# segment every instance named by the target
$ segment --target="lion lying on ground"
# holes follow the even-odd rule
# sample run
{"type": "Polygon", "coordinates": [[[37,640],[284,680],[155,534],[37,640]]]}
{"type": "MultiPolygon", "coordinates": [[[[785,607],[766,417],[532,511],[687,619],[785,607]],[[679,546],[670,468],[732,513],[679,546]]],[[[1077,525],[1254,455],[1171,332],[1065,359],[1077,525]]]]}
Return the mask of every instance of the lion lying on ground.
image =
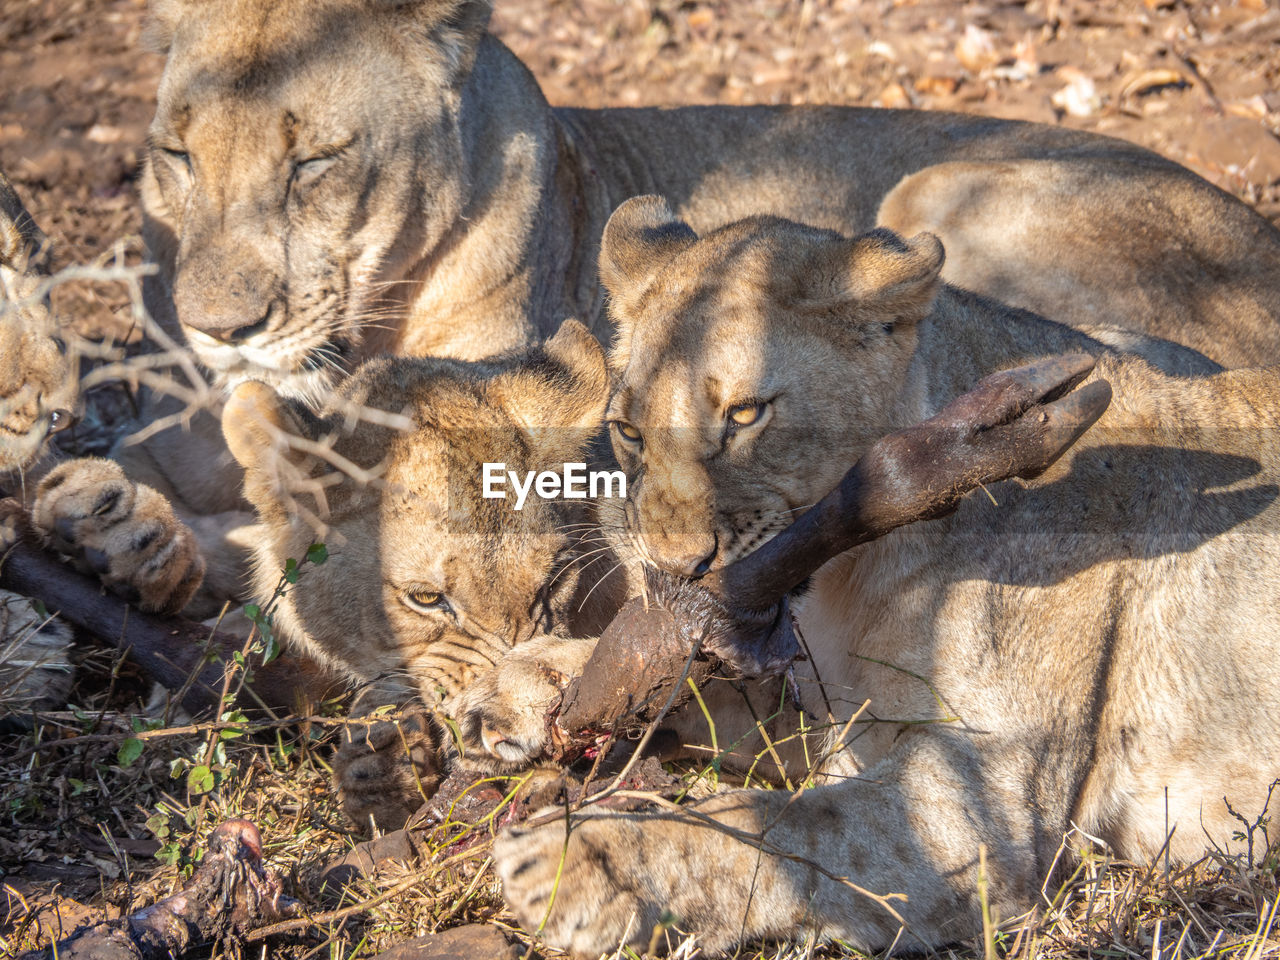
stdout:
{"type": "MultiPolygon", "coordinates": [[[[588,458],[588,444],[599,427],[609,392],[603,350],[583,325],[572,322],[544,345],[492,361],[470,363],[442,358],[386,358],[367,362],[336,391],[323,418],[256,381],[235,390],[222,418],[230,449],[247,471],[245,493],[259,513],[253,589],[264,599],[272,594],[287,559],[304,557],[322,519],[329,560],[310,568],[278,603],[275,630],[287,645],[368,685],[357,713],[385,704],[414,702],[451,711],[455,698],[513,648],[540,637],[597,636],[623,600],[622,577],[606,578],[612,563],[601,549],[587,501],[528,499],[517,513],[509,501],[483,498],[482,465],[491,461],[519,471],[553,469],[588,458]],[[388,410],[404,418],[398,426],[349,416],[358,409],[388,410]],[[376,484],[335,468],[334,462],[378,471],[376,484]],[[333,443],[330,461],[316,456],[314,443],[333,443]],[[289,447],[288,437],[301,437],[305,446],[289,447]]],[[[396,830],[422,801],[435,773],[435,738],[422,717],[404,726],[383,725],[350,740],[335,764],[344,807],[356,823],[396,830]]],[[[479,741],[467,753],[483,756],[479,741]]]]}
{"type": "MultiPolygon", "coordinates": [[[[1264,673],[1280,630],[1275,551],[1278,460],[1271,442],[1280,390],[1272,370],[1236,370],[1175,379],[1065,327],[939,283],[942,247],[927,234],[907,241],[884,229],[855,239],[773,218],[754,218],[699,237],[651,198],[624,205],[606,232],[601,261],[620,333],[610,407],[615,452],[628,474],[628,510],[590,530],[621,531],[617,551],[683,574],[716,568],[752,548],[828,489],[874,437],[934,412],[982,374],[1052,353],[1090,351],[1117,394],[1111,413],[1039,481],[996,485],[946,519],[894,534],[843,556],[820,571],[798,609],[811,661],[797,666],[805,707],[830,739],[823,768],[810,771],[795,744],[778,746],[778,780],[820,782],[808,791],[735,791],[699,802],[688,815],[585,811],[576,817],[546,938],[586,956],[627,941],[642,946],[665,914],[718,951],[743,938],[799,935],[810,928],[876,950],[897,937],[900,919],[858,890],[908,895],[895,906],[910,944],[940,944],[975,932],[978,845],[989,850],[992,899],[1006,917],[1030,904],[1073,824],[1132,859],[1168,848],[1179,860],[1200,857],[1209,841],[1239,850],[1227,804],[1256,813],[1280,769],[1280,745],[1269,721],[1280,695],[1264,673]]],[[[270,590],[286,557],[302,555],[314,534],[294,499],[322,474],[306,449],[281,458],[278,435],[339,436],[335,451],[358,464],[387,463],[382,491],[344,482],[322,485],[331,529],[342,535],[343,564],[309,572],[288,596],[280,624],[294,642],[452,712],[469,753],[506,770],[543,752],[546,706],[590,652],[592,640],[560,638],[591,578],[577,572],[576,524],[539,499],[527,518],[480,494],[482,461],[538,467],[541,444],[554,443],[551,461],[581,456],[604,378],[592,339],[572,326],[529,365],[465,365],[445,360],[375,361],[343,390],[349,403],[411,412],[417,426],[407,435],[369,423],[342,434],[342,418],[315,419],[259,384],[239,387],[224,423],[267,531],[260,541],[259,589],[270,590]],[[567,433],[530,430],[530,416],[552,417],[567,433]]],[[[512,908],[531,929],[543,921],[565,843],[564,824],[505,832],[494,857],[512,908]]],[[[390,752],[371,741],[348,753],[343,782],[350,806],[377,817],[395,790],[390,752]]],[[[706,698],[722,744],[736,744],[778,705],[776,687],[766,687],[747,710],[737,690],[706,698]]],[[[672,723],[696,748],[700,710],[672,723]]]]}
{"type": "Polygon", "coordinates": [[[0,473],[19,469],[32,463],[43,452],[48,436],[73,424],[78,393],[76,373],[57,337],[58,330],[39,287],[45,278],[44,263],[46,239],[25,209],[8,179],[0,172],[0,473]]]}
{"type": "MultiPolygon", "coordinates": [[[[289,560],[307,556],[313,539],[322,535],[330,548],[326,564],[308,568],[279,602],[275,629],[293,651],[307,654],[364,685],[358,713],[386,704],[418,704],[404,724],[355,725],[335,765],[345,809],[357,823],[396,830],[421,803],[439,771],[423,704],[456,719],[463,763],[488,774],[520,771],[540,752],[547,731],[546,706],[595,647],[595,639],[633,590],[601,526],[593,497],[487,496],[486,464],[516,477],[596,460],[608,387],[603,349],[581,324],[568,320],[545,345],[484,363],[387,357],[364,365],[340,388],[323,417],[253,380],[236,388],[222,419],[229,446],[246,470],[246,492],[260,515],[255,586],[259,604],[268,605],[289,560]],[[392,421],[368,411],[398,409],[392,421]],[[500,673],[504,689],[490,689],[500,673]]],[[[1023,400],[983,401],[955,411],[946,428],[924,423],[873,447],[889,467],[864,471],[858,494],[841,511],[881,530],[937,513],[986,478],[1041,469],[1106,407],[1103,399],[1086,421],[1067,413],[1079,396],[1031,411],[1023,400]],[[911,460],[901,443],[927,444],[929,452],[911,460]],[[1077,423],[1067,433],[1053,424],[1077,423]]],[[[581,470],[583,494],[597,483],[581,470]]]]}
{"type": "MultiPolygon", "coordinates": [[[[506,897],[524,924],[579,956],[645,943],[664,916],[717,952],[743,939],[817,932],[874,951],[896,942],[927,948],[978,932],[978,850],[987,848],[991,900],[1005,917],[1032,906],[1068,830],[1103,839],[1120,858],[1146,860],[1163,849],[1182,862],[1202,857],[1207,847],[1241,850],[1235,810],[1257,815],[1280,772],[1280,684],[1270,675],[1280,640],[1279,384],[1274,369],[1234,370],[1192,379],[1169,378],[1138,358],[1102,356],[1094,375],[1111,381],[1115,399],[1101,421],[1041,479],[993,485],[990,497],[969,497],[951,518],[900,530],[828,563],[797,607],[811,661],[796,666],[806,709],[831,723],[835,748],[817,787],[801,792],[753,790],[720,794],[684,812],[575,814],[566,850],[564,822],[505,832],[493,850],[506,897]],[[907,895],[892,911],[864,893],[907,895]]],[[[600,267],[619,331],[610,419],[618,459],[629,477],[624,539],[644,561],[676,572],[715,569],[769,536],[796,510],[815,501],[877,435],[930,414],[983,374],[1042,355],[1091,348],[1079,333],[938,282],[944,251],[935,237],[878,230],[856,238],[775,218],[755,217],[698,236],[655,197],[630,201],[615,214],[604,237],[600,267]]]]}
{"type": "MultiPolygon", "coordinates": [[[[713,569],[752,548],[827,489],[876,435],[934,412],[981,374],[1051,353],[1090,351],[1118,394],[1111,411],[1059,464],[1034,483],[1004,483],[965,501],[953,517],[889,535],[827,565],[798,607],[811,662],[797,665],[806,710],[831,742],[820,771],[780,742],[778,780],[818,779],[807,791],[736,791],[698,802],[689,814],[584,811],[576,816],[545,937],[584,956],[648,939],[664,915],[717,951],[741,939],[818,931],[874,950],[895,939],[900,920],[860,890],[908,897],[894,902],[909,944],[937,944],[973,935],[977,922],[977,848],[988,848],[991,898],[1006,917],[1030,905],[1072,824],[1129,858],[1149,858],[1166,843],[1179,860],[1200,857],[1208,841],[1239,850],[1227,805],[1256,813],[1280,767],[1273,716],[1280,695],[1265,673],[1277,635],[1275,412],[1280,395],[1273,370],[1240,370],[1175,379],[1065,327],[939,283],[943,252],[936,240],[877,231],[854,240],[774,218],[756,218],[698,237],[652,198],[624,205],[606,233],[601,262],[620,332],[609,413],[633,522],[606,516],[597,530],[619,533],[617,551],[681,572],[713,569]]],[[[531,410],[568,430],[551,459],[580,455],[604,379],[593,340],[572,326],[531,365],[377,360],[347,384],[347,401],[410,413],[418,426],[407,435],[369,423],[342,434],[340,418],[317,419],[262,385],[241,386],[224,423],[263,519],[259,588],[273,588],[286,557],[302,555],[314,534],[289,494],[324,473],[305,450],[280,458],[277,432],[338,438],[336,452],[360,464],[387,463],[382,491],[346,482],[321,485],[344,563],[305,574],[280,611],[290,639],[452,711],[470,754],[507,770],[543,751],[546,707],[591,649],[591,639],[561,639],[592,576],[577,573],[576,523],[537,500],[528,518],[480,494],[482,461],[538,466],[537,450],[561,435],[528,429],[531,410]]],[[[503,833],[494,854],[509,902],[530,928],[542,923],[566,841],[563,823],[503,833]]],[[[394,791],[389,752],[371,741],[348,753],[342,786],[372,816],[394,791]]],[[[753,691],[752,713],[736,691],[706,698],[722,744],[735,744],[779,703],[771,687],[753,691]]],[[[674,722],[694,748],[707,740],[700,710],[674,722]]]]}
{"type": "MultiPolygon", "coordinates": [[[[940,113],[825,107],[551,110],[526,69],[487,31],[488,0],[329,0],[155,0],[151,36],[168,54],[142,177],[146,234],[161,274],[146,289],[152,314],[183,330],[201,361],[222,384],[255,377],[317,402],[354,362],[383,353],[481,358],[546,337],[566,315],[582,318],[607,340],[594,264],[600,233],[613,206],[638,192],[663,191],[695,227],[756,213],[784,214],[849,233],[884,224],[906,233],[930,229],[948,245],[947,280],[1070,324],[1136,329],[1183,343],[1227,365],[1270,362],[1280,356],[1280,233],[1247,207],[1178,166],[1132,144],[1062,128],[940,113]]],[[[211,420],[190,434],[174,428],[120,454],[130,480],[164,491],[184,518],[217,517],[195,525],[209,563],[209,593],[227,596],[238,586],[244,544],[225,539],[245,518],[236,474],[211,420]]]]}

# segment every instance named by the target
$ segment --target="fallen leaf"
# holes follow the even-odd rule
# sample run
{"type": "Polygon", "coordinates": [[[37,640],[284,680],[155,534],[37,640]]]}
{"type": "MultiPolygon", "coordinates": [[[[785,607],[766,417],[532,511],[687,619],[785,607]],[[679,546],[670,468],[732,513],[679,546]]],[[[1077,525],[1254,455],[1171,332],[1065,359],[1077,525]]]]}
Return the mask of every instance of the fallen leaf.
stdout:
{"type": "Polygon", "coordinates": [[[909,96],[904,88],[898,83],[891,83],[883,89],[874,102],[877,106],[893,109],[904,109],[912,106],[909,96]]]}
{"type": "Polygon", "coordinates": [[[1184,87],[1189,85],[1189,81],[1184,74],[1176,70],[1165,68],[1156,68],[1143,71],[1125,82],[1122,86],[1120,95],[1122,99],[1134,96],[1139,96],[1163,87],[1174,86],[1184,87]]]}
{"type": "Polygon", "coordinates": [[[880,57],[891,62],[897,62],[898,58],[897,53],[891,45],[881,40],[877,40],[869,44],[866,48],[866,55],[880,57]]]}
{"type": "Polygon", "coordinates": [[[122,142],[126,137],[125,131],[121,128],[116,126],[96,123],[85,134],[86,138],[92,142],[102,144],[112,144],[122,142]]]}
{"type": "Polygon", "coordinates": [[[1087,117],[1097,112],[1102,104],[1093,79],[1074,67],[1064,67],[1057,72],[1060,77],[1067,80],[1067,84],[1052,95],[1051,102],[1055,107],[1072,116],[1087,117]]]}
{"type": "Polygon", "coordinates": [[[713,25],[715,18],[713,11],[708,8],[703,7],[690,12],[687,17],[688,24],[692,29],[699,30],[707,28],[713,25]]]}
{"type": "Polygon", "coordinates": [[[995,45],[995,34],[970,24],[966,26],[965,32],[957,42],[954,51],[956,57],[964,67],[975,74],[996,64],[1000,58],[995,45]]]}
{"type": "Polygon", "coordinates": [[[944,96],[954,94],[960,85],[960,81],[957,77],[945,76],[923,76],[916,80],[913,87],[919,93],[936,96],[944,96]]]}
{"type": "Polygon", "coordinates": [[[1270,112],[1266,100],[1259,94],[1245,100],[1231,102],[1224,105],[1225,112],[1250,119],[1264,119],[1270,112]]]}

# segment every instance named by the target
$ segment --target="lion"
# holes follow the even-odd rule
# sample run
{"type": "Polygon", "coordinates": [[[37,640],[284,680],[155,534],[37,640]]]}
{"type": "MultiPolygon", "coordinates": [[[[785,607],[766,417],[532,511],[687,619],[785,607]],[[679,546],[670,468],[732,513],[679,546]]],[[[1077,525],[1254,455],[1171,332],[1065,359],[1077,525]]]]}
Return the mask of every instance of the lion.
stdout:
{"type": "MultiPolygon", "coordinates": [[[[46,247],[45,236],[28,213],[8,179],[0,171],[0,483],[7,488],[10,477],[21,489],[24,471],[44,453],[49,436],[73,424],[78,397],[77,374],[61,340],[43,288],[46,247]]],[[[45,614],[37,601],[0,589],[0,714],[22,714],[32,709],[64,705],[71,686],[70,628],[45,614]]],[[[0,502],[0,554],[18,535],[11,510],[0,502]]]]}
{"type": "Polygon", "coordinates": [[[1171,377],[1136,356],[1119,356],[1072,329],[943,282],[944,244],[926,232],[906,238],[884,228],[854,236],[770,216],[751,217],[699,235],[658,197],[624,203],[604,233],[600,265],[619,333],[610,359],[616,383],[608,409],[615,453],[628,478],[622,536],[647,565],[694,576],[730,563],[819,497],[876,436],[935,412],[978,376],[1048,354],[1091,351],[1115,395],[1107,414],[1054,466],[1036,480],[1005,482],[963,502],[951,517],[900,530],[839,556],[820,569],[795,607],[810,660],[794,665],[805,710],[830,725],[827,759],[807,789],[725,791],[681,811],[618,812],[584,809],[565,822],[507,829],[492,851],[506,898],[525,927],[581,957],[647,943],[657,925],[672,922],[714,953],[755,937],[833,936],[864,950],[930,948],[980,931],[979,852],[986,848],[989,902],[1005,917],[1032,906],[1070,831],[1103,841],[1119,858],[1144,861],[1165,850],[1179,862],[1202,858],[1207,848],[1260,854],[1264,839],[1239,835],[1234,811],[1261,812],[1280,771],[1280,685],[1271,674],[1280,635],[1279,385],[1274,367],[1171,377]]]}
{"type": "MultiPolygon", "coordinates": [[[[436,737],[420,708],[453,714],[456,698],[514,648],[545,643],[574,647],[567,638],[598,635],[621,603],[622,578],[606,576],[613,565],[598,547],[592,504],[584,500],[529,498],[517,512],[508,501],[483,497],[482,465],[496,462],[520,473],[588,461],[609,394],[604,351],[583,325],[570,321],[544,344],[485,362],[435,358],[381,358],[367,362],[340,386],[321,415],[263,382],[247,381],[233,392],[222,417],[229,448],[246,471],[246,495],[258,512],[253,590],[264,603],[272,595],[288,559],[304,558],[321,522],[329,560],[305,571],[275,607],[274,630],[290,651],[311,657],[364,687],[355,716],[388,704],[418,706],[405,723],[353,728],[334,765],[344,809],[358,825],[398,829],[434,786],[436,737]],[[352,412],[382,410],[399,418],[394,423],[352,412]]],[[[483,761],[485,755],[477,739],[466,756],[483,761]]],[[[503,767],[500,758],[479,769],[503,767]]]]}
{"type": "Polygon", "coordinates": [[[46,239],[21,202],[10,181],[0,171],[0,472],[15,471],[31,464],[44,450],[48,436],[73,425],[78,396],[77,378],[49,310],[48,299],[41,286],[45,278],[46,239]]]}
{"type": "MultiPolygon", "coordinates": [[[[0,489],[31,503],[33,528],[51,547],[76,542],[82,566],[147,611],[173,612],[187,605],[204,574],[204,564],[191,531],[178,522],[167,500],[155,489],[127,481],[119,464],[100,458],[73,459],[46,471],[48,438],[76,423],[79,405],[79,362],[75,345],[64,342],[62,326],[49,307],[46,264],[47,242],[6,177],[0,172],[0,489]],[[62,483],[71,474],[78,497],[62,483]]],[[[38,601],[0,590],[0,688],[4,693],[4,708],[15,713],[65,704],[72,680],[70,628],[46,612],[38,601]]],[[[0,502],[0,550],[8,548],[20,536],[20,501],[0,502]]]]}
{"type": "MultiPolygon", "coordinates": [[[[357,362],[384,353],[482,359],[547,336],[568,316],[580,317],[604,340],[610,335],[594,264],[601,231],[613,206],[641,191],[662,191],[696,228],[756,213],[780,213],[849,233],[883,224],[908,234],[929,229],[948,245],[947,280],[1072,324],[1134,329],[1185,344],[1225,365],[1268,362],[1280,355],[1280,233],[1255,212],[1185,169],[1133,144],[1064,128],[953,114],[835,107],[699,107],[679,109],[551,109],[525,67],[488,31],[489,0],[152,0],[151,42],[168,53],[141,176],[145,234],[159,273],[145,289],[150,311],[184,337],[220,386],[252,377],[316,403],[357,362]]],[[[209,567],[205,592],[214,597],[236,594],[246,546],[242,532],[252,519],[212,416],[184,431],[176,427],[117,454],[130,480],[159,489],[194,526],[209,567]]]]}

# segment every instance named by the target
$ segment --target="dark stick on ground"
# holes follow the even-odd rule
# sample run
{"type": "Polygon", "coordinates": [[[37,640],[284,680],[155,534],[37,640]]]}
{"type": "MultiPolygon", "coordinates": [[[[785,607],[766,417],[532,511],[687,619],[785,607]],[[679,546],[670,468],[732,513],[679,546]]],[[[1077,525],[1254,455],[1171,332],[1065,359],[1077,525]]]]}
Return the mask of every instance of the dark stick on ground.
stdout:
{"type": "MultiPolygon", "coordinates": [[[[219,707],[226,666],[245,645],[243,638],[216,631],[204,624],[178,617],[158,617],[141,613],[88,577],[33,544],[20,542],[5,554],[0,566],[0,587],[42,600],[50,612],[105,642],[127,651],[131,657],[150,677],[171,690],[181,690],[194,672],[196,676],[180,703],[193,716],[219,707]]],[[[334,680],[314,665],[298,657],[263,665],[259,655],[246,655],[252,674],[253,695],[243,695],[240,702],[247,707],[261,703],[272,709],[296,709],[308,700],[319,700],[325,691],[335,686],[334,680]]]]}

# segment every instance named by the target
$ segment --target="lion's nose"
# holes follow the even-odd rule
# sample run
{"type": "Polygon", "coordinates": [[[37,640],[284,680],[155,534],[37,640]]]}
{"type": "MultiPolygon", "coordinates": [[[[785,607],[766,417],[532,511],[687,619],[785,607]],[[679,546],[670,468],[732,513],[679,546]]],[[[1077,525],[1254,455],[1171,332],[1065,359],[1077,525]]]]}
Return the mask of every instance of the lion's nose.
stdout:
{"type": "Polygon", "coordinates": [[[185,324],[223,343],[234,344],[241,343],[267,329],[276,306],[273,302],[258,319],[246,323],[243,314],[239,312],[205,312],[192,319],[183,318],[185,324]]]}
{"type": "Polygon", "coordinates": [[[655,564],[671,573],[688,578],[700,578],[710,571],[718,553],[718,535],[713,534],[710,538],[710,546],[704,539],[699,543],[680,544],[687,549],[666,550],[652,555],[655,564]]]}
{"type": "Polygon", "coordinates": [[[248,250],[229,254],[222,246],[216,246],[207,254],[192,253],[181,267],[174,287],[173,302],[181,325],[191,331],[197,331],[212,339],[229,344],[241,343],[269,328],[284,312],[284,291],[248,250]]]}

